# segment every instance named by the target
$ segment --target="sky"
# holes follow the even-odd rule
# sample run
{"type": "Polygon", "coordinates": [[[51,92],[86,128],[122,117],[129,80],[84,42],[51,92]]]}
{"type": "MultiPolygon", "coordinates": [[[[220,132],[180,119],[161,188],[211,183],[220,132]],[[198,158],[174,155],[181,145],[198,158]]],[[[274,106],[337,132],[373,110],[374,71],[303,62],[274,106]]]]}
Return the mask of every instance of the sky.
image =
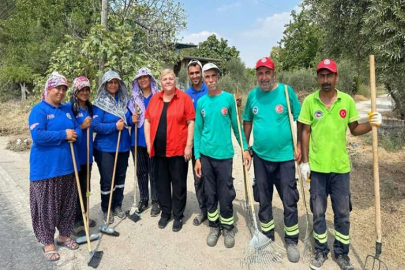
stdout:
{"type": "Polygon", "coordinates": [[[256,61],[265,56],[269,56],[272,47],[277,45],[277,42],[281,40],[285,24],[290,21],[290,14],[293,9],[299,10],[298,5],[302,0],[232,0],[184,0],[179,2],[183,4],[184,9],[187,14],[187,29],[179,34],[180,42],[197,44],[207,39],[210,35],[214,34],[219,38],[223,38],[228,40],[228,45],[237,47],[235,48],[240,51],[240,57],[247,67],[254,67],[256,61]]]}

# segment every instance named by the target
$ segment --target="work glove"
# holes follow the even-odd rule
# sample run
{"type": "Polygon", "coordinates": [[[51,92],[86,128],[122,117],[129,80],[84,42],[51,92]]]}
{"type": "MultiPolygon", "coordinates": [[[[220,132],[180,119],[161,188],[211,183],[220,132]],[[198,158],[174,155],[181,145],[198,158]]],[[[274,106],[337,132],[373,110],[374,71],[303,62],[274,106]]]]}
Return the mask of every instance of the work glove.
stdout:
{"type": "Polygon", "coordinates": [[[369,117],[369,121],[370,125],[378,127],[380,127],[380,126],[382,122],[382,115],[378,112],[370,112],[368,113],[369,117]]]}
{"type": "Polygon", "coordinates": [[[310,171],[311,173],[310,168],[308,161],[307,163],[302,163],[300,164],[301,170],[301,175],[304,181],[308,181],[309,183],[310,179],[310,171]]]}

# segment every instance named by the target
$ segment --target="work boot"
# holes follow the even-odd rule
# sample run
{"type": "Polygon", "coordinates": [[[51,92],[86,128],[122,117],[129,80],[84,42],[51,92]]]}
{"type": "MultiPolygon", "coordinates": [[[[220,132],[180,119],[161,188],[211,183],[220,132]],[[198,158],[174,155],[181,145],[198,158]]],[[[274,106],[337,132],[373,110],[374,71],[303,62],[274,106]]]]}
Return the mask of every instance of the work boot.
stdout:
{"type": "Polygon", "coordinates": [[[138,210],[139,212],[137,213],[142,213],[144,211],[148,208],[148,201],[146,200],[140,200],[138,203],[138,210]]]}
{"type": "Polygon", "coordinates": [[[153,217],[155,217],[159,215],[161,211],[160,207],[157,201],[152,201],[152,207],[150,215],[153,217]]]}
{"type": "Polygon", "coordinates": [[[203,213],[199,213],[194,219],[193,221],[193,225],[198,226],[202,224],[207,218],[207,214],[205,212],[205,216],[203,213]]]}
{"type": "Polygon", "coordinates": [[[313,256],[312,257],[310,263],[310,268],[316,270],[320,270],[323,265],[323,264],[327,258],[327,255],[322,252],[323,251],[317,250],[313,256]]]}
{"type": "MultiPolygon", "coordinates": [[[[110,213],[109,222],[107,225],[109,224],[113,224],[114,222],[114,218],[112,214],[113,213],[110,213]]],[[[103,212],[103,218],[105,224],[107,221],[107,212],[103,212]]]]}
{"type": "Polygon", "coordinates": [[[175,219],[173,223],[173,227],[172,228],[173,232],[177,232],[181,230],[182,228],[183,222],[182,224],[182,219],[175,219]]]}
{"type": "Polygon", "coordinates": [[[113,216],[116,216],[121,219],[125,219],[126,217],[126,213],[122,210],[121,206],[119,206],[115,208],[113,212],[113,216]]]}
{"type": "Polygon", "coordinates": [[[227,229],[223,229],[224,243],[225,247],[228,248],[232,248],[235,244],[235,234],[233,229],[229,230],[227,229]]]}
{"type": "Polygon", "coordinates": [[[211,247],[214,247],[217,243],[218,239],[220,235],[220,229],[215,227],[210,227],[210,231],[207,238],[207,245],[211,247]]]}
{"type": "Polygon", "coordinates": [[[297,249],[297,244],[287,244],[287,256],[289,261],[295,263],[297,263],[298,262],[300,258],[300,254],[298,248],[297,249]]]}
{"type": "Polygon", "coordinates": [[[338,255],[336,259],[336,261],[339,266],[342,270],[353,270],[354,268],[354,267],[350,262],[350,257],[349,259],[348,255],[344,254],[345,255],[338,255]]]}

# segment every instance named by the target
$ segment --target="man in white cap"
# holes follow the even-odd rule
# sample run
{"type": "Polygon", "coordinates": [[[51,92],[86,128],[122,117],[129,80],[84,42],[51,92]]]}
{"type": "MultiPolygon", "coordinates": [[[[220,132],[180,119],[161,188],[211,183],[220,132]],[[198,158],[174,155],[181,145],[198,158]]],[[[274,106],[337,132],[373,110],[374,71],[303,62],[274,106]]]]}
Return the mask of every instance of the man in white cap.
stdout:
{"type": "MultiPolygon", "coordinates": [[[[208,63],[202,68],[204,80],[209,90],[207,95],[203,96],[199,101],[197,105],[196,116],[196,122],[194,134],[194,152],[196,160],[195,169],[196,176],[203,178],[204,192],[206,196],[207,215],[209,222],[210,230],[207,240],[207,245],[212,247],[216,245],[222,228],[224,237],[224,246],[231,249],[235,243],[233,207],[232,203],[236,196],[236,193],[233,185],[232,168],[234,152],[231,136],[232,129],[236,138],[240,142],[237,119],[237,113],[234,99],[232,94],[220,90],[217,85],[219,74],[219,69],[214,63],[208,63]]],[[[245,138],[242,134],[244,154],[244,160],[249,167],[251,160],[245,138]]]]}
{"type": "MultiPolygon", "coordinates": [[[[253,128],[253,150],[254,170],[260,206],[259,213],[260,226],[263,233],[274,242],[275,223],[273,218],[272,205],[273,191],[275,186],[283,204],[284,212],[284,238],[287,248],[288,260],[295,263],[299,261],[300,256],[297,246],[299,236],[297,203],[299,199],[295,174],[295,160],[300,163],[300,140],[295,154],[294,152],[292,134],[289,121],[289,117],[285,92],[285,85],[276,81],[275,65],[269,57],[263,57],[257,61],[255,69],[259,87],[253,89],[249,92],[243,116],[245,136],[248,142],[253,128]]],[[[301,107],[295,92],[291,87],[287,86],[291,111],[295,120],[297,120],[301,107]]]]}
{"type": "Polygon", "coordinates": [[[325,217],[327,205],[327,198],[330,194],[334,216],[335,241],[333,247],[336,260],[341,269],[346,270],[355,269],[348,258],[350,239],[350,213],[351,209],[350,186],[350,162],[346,147],[346,132],[348,126],[351,134],[355,136],[364,134],[371,131],[371,126],[380,126],[382,121],[381,114],[377,112],[369,113],[369,123],[357,124],[360,118],[354,101],[352,97],[336,89],[335,86],[338,80],[338,71],[335,60],[325,59],[317,65],[317,80],[321,89],[313,93],[305,98],[298,121],[303,124],[302,133],[302,157],[301,172],[304,179],[310,178],[310,204],[313,215],[313,232],[315,247],[315,252],[310,263],[311,269],[320,269],[327,258],[329,251],[327,240],[327,230],[325,217]]]}

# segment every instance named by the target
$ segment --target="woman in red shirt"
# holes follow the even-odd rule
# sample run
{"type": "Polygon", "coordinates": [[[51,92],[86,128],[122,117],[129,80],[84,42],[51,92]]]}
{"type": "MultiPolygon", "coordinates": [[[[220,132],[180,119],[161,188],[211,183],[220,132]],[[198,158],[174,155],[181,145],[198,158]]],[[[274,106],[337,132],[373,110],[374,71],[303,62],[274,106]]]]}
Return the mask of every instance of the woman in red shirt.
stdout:
{"type": "Polygon", "coordinates": [[[161,92],[154,94],[146,110],[144,128],[146,144],[149,156],[155,158],[155,173],[159,203],[162,211],[158,226],[162,229],[166,227],[170,219],[172,211],[174,216],[173,231],[177,232],[182,229],[182,219],[186,204],[188,160],[191,158],[194,126],[195,112],[191,98],[176,87],[176,78],[174,72],[169,69],[164,69],[161,74],[161,84],[163,89],[161,92]]]}

